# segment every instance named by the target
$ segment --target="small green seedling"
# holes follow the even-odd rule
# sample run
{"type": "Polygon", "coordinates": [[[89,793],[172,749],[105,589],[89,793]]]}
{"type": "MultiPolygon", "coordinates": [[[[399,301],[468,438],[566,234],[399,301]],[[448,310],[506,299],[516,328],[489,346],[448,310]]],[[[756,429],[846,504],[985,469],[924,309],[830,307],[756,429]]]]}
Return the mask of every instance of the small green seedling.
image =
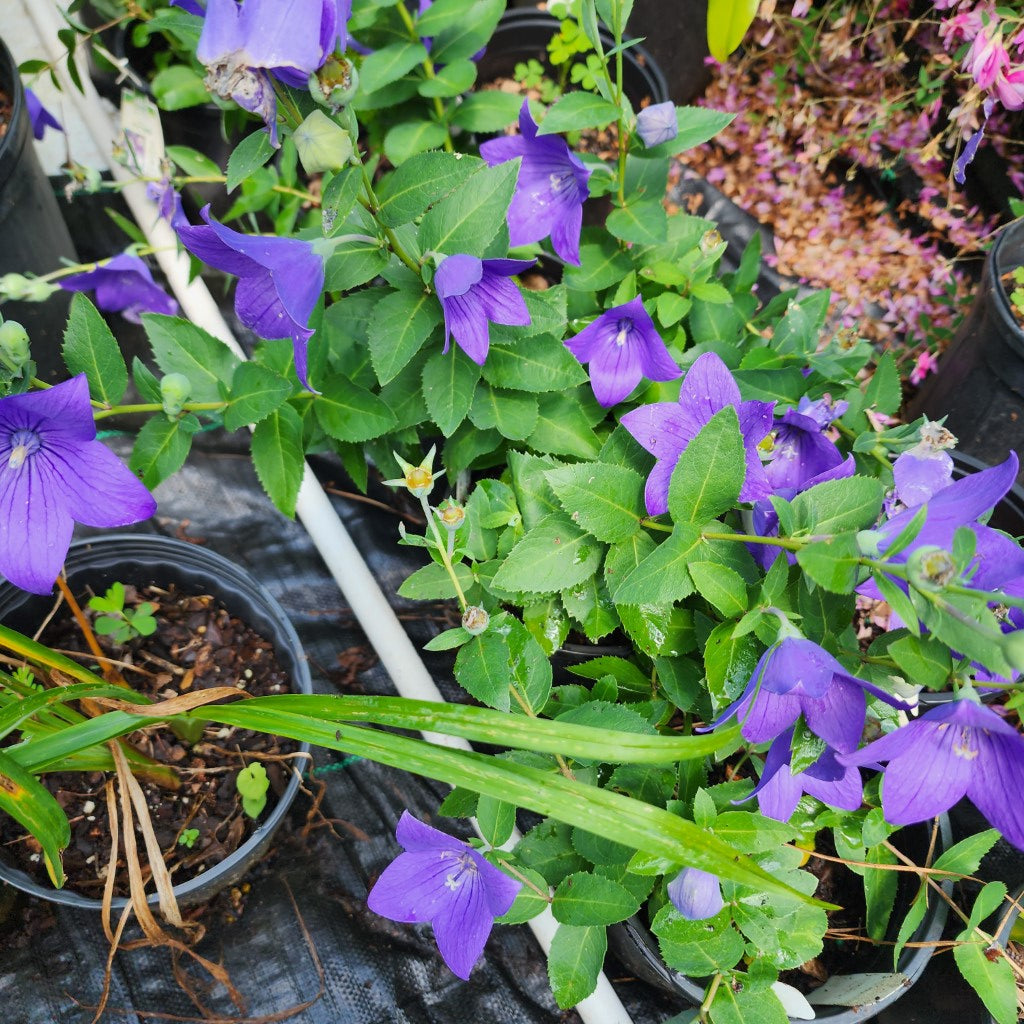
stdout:
{"type": "Polygon", "coordinates": [[[123,644],[136,636],[150,636],[156,631],[157,623],[153,616],[156,606],[148,602],[141,603],[134,609],[124,609],[125,588],[120,582],[114,582],[103,596],[94,596],[89,602],[89,606],[92,610],[103,613],[96,617],[93,626],[98,634],[111,636],[115,643],[123,644]]]}
{"type": "Polygon", "coordinates": [[[178,844],[187,848],[192,849],[200,834],[198,828],[185,828],[181,833],[178,839],[178,844]]]}
{"type": "Polygon", "coordinates": [[[1024,321],[1024,266],[1017,266],[1011,271],[1010,276],[1014,286],[1010,292],[1010,300],[1018,319],[1024,321]]]}
{"type": "Polygon", "coordinates": [[[249,817],[255,819],[261,814],[267,804],[266,796],[269,786],[269,782],[266,771],[262,765],[254,762],[241,770],[236,778],[236,787],[242,799],[243,810],[249,817]]]}

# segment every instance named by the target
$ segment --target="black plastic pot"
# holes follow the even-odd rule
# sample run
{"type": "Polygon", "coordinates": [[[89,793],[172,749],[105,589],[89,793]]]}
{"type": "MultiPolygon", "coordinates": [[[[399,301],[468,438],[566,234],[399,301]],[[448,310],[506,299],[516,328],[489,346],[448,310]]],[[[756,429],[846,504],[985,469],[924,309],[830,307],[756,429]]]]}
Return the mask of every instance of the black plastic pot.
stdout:
{"type": "MultiPolygon", "coordinates": [[[[276,655],[291,677],[292,692],[312,693],[312,681],[299,639],[282,607],[259,582],[238,565],[208,549],[164,536],[137,534],[112,534],[72,544],[65,565],[71,589],[79,591],[87,584],[99,592],[117,581],[136,585],[174,583],[185,591],[213,594],[222,605],[273,644],[276,655]]],[[[299,789],[301,779],[293,773],[284,792],[246,843],[211,869],[173,888],[180,906],[203,903],[224,888],[237,882],[265,854],[299,789]]],[[[24,632],[31,632],[54,605],[52,597],[28,594],[6,583],[0,589],[0,622],[24,632]]],[[[72,892],[46,887],[0,860],[0,880],[32,895],[67,906],[99,911],[102,902],[72,892]]],[[[126,905],[125,899],[114,899],[114,910],[126,905]]],[[[147,901],[155,906],[158,898],[153,892],[147,901]]],[[[298,749],[307,753],[311,746],[304,742],[298,749]]]]}
{"type": "MultiPolygon", "coordinates": [[[[44,274],[59,268],[63,258],[77,263],[75,249],[58,206],[53,187],[42,169],[35,152],[30,120],[16,62],[0,39],[0,89],[10,97],[12,109],[6,132],[0,139],[0,245],[0,274],[44,274]]],[[[70,301],[69,293],[59,292],[43,303],[5,301],[0,307],[2,317],[23,323],[28,332],[38,375],[51,383],[68,377],[59,353],[70,301]]]]}
{"type": "MultiPolygon", "coordinates": [[[[706,982],[688,977],[668,967],[661,958],[657,940],[637,916],[608,929],[611,948],[625,966],[639,978],[666,992],[680,996],[693,1006],[699,1006],[704,998],[706,982]]],[[[839,1006],[813,1003],[814,995],[810,996],[819,1021],[827,1021],[831,1024],[856,1024],[870,1020],[903,996],[918,979],[927,965],[933,950],[927,947],[905,948],[899,960],[899,976],[892,975],[892,946],[876,946],[871,962],[858,965],[858,972],[892,976],[893,981],[876,998],[854,1006],[839,1006]]],[[[910,941],[927,943],[940,939],[946,920],[948,907],[944,900],[932,899],[921,923],[910,941]]],[[[895,834],[893,841],[907,855],[919,862],[926,854],[931,834],[930,825],[908,827],[895,834]]],[[[917,875],[900,873],[899,888],[888,939],[893,939],[905,912],[918,889],[917,875]]],[[[948,818],[944,815],[938,819],[939,827],[936,856],[951,845],[951,832],[948,818]]],[[[953,883],[947,882],[943,886],[950,892],[953,883]]]]}
{"type": "MultiPolygon", "coordinates": [[[[1008,450],[1024,450],[1024,331],[1015,317],[1001,279],[1005,273],[1024,263],[1024,222],[1018,221],[1003,229],[988,255],[975,301],[944,355],[940,358],[937,373],[926,382],[910,404],[907,418],[912,419],[924,414],[935,420],[945,416],[945,424],[959,439],[959,449],[992,465],[1002,460],[1008,450]]],[[[1024,468],[1018,478],[1024,481],[1024,468]]]]}

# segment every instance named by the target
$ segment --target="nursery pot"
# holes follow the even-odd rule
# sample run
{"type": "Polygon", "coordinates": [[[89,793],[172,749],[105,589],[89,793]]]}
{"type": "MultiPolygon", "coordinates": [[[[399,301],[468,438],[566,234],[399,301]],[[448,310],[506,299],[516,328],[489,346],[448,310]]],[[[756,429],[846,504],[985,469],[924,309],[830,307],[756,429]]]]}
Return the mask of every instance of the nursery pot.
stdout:
{"type": "MultiPolygon", "coordinates": [[[[1003,229],[986,259],[979,288],[973,305],[940,361],[935,375],[927,381],[909,407],[908,419],[925,414],[934,420],[946,416],[945,425],[959,440],[959,449],[992,465],[1003,460],[1008,449],[1024,450],[1024,331],[1014,314],[1002,282],[1003,275],[1024,262],[1024,222],[1016,222],[1003,229]]],[[[1024,480],[1024,469],[1019,479],[1024,480]]]]}
{"type": "MultiPolygon", "coordinates": [[[[312,681],[299,639],[284,610],[267,590],[245,570],[213,551],[168,537],[142,534],[113,534],[73,543],[64,566],[71,590],[80,590],[86,583],[99,593],[115,582],[138,586],[175,584],[184,593],[210,593],[229,612],[272,643],[281,666],[290,674],[292,692],[312,693],[312,681]]],[[[293,773],[284,792],[247,841],[217,864],[173,888],[180,906],[205,902],[221,890],[237,882],[265,854],[299,789],[300,777],[293,773]]],[[[0,587],[0,621],[12,628],[31,634],[53,606],[53,597],[27,594],[9,583],[0,587]]],[[[41,885],[25,873],[0,861],[0,880],[32,895],[68,906],[99,911],[102,902],[76,893],[41,885]]],[[[124,906],[126,899],[114,898],[114,910],[124,906]]],[[[151,905],[158,903],[156,892],[147,897],[151,905]]],[[[304,743],[297,749],[307,753],[311,745],[304,743]]]]}
{"type": "MultiPolygon", "coordinates": [[[[36,154],[29,115],[16,63],[4,43],[0,39],[0,88],[10,99],[10,119],[0,140],[0,245],[0,274],[44,274],[59,268],[63,257],[72,263],[77,262],[75,249],[56,200],[53,187],[43,171],[36,154]]],[[[2,302],[0,312],[4,319],[21,322],[30,336],[32,355],[37,364],[37,374],[51,383],[68,377],[59,354],[70,301],[69,293],[57,292],[44,302],[2,302]]]]}
{"type": "MultiPolygon", "coordinates": [[[[816,1019],[834,1024],[855,1024],[870,1020],[903,996],[918,979],[927,965],[933,951],[926,947],[905,948],[900,957],[897,974],[892,973],[892,946],[876,946],[870,961],[858,964],[858,973],[841,979],[851,983],[849,1002],[858,999],[855,1005],[839,1005],[817,1000],[814,991],[807,996],[816,1011],[816,1019]],[[861,976],[874,982],[859,984],[861,976]]],[[[661,958],[657,939],[637,915],[609,929],[611,948],[627,968],[639,978],[666,992],[680,996],[693,1006],[701,1006],[707,982],[688,977],[668,967],[661,958]]],[[[932,898],[920,924],[911,937],[911,942],[930,942],[940,939],[946,920],[948,907],[945,901],[932,898]]],[[[925,858],[931,835],[931,823],[904,828],[892,837],[901,850],[917,862],[925,858]]],[[[895,909],[888,939],[894,939],[902,917],[918,889],[917,875],[901,872],[895,909]]],[[[949,820],[943,815],[938,818],[938,835],[935,856],[952,844],[949,820]]],[[[945,882],[944,889],[951,892],[952,882],[945,882]]],[[[827,984],[817,992],[827,993],[827,984]]]]}

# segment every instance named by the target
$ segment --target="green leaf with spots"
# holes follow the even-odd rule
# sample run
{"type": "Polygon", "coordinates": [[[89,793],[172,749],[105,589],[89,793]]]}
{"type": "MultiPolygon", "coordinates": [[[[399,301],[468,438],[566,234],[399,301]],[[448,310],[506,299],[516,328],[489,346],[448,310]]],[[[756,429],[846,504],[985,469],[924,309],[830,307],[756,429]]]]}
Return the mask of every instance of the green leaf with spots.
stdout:
{"type": "Polygon", "coordinates": [[[547,477],[563,508],[579,524],[600,540],[610,543],[615,543],[626,540],[640,529],[640,521],[646,515],[643,503],[644,481],[640,474],[626,467],[601,463],[581,463],[548,472],[547,477]]]}

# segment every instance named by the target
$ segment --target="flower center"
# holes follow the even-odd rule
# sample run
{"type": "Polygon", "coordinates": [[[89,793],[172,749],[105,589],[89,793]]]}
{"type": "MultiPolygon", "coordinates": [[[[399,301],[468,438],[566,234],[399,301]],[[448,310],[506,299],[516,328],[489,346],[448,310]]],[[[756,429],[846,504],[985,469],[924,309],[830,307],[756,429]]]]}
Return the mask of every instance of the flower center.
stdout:
{"type": "Polygon", "coordinates": [[[979,752],[975,744],[972,744],[972,736],[970,727],[965,726],[961,729],[958,737],[953,741],[952,748],[954,754],[969,761],[973,760],[978,756],[979,752]]]}
{"type": "Polygon", "coordinates": [[[457,858],[457,866],[446,875],[444,883],[446,887],[453,892],[459,888],[466,875],[476,875],[478,868],[469,852],[458,854],[453,851],[442,851],[442,858],[457,858]]]}
{"type": "Polygon", "coordinates": [[[572,186],[574,182],[574,177],[572,173],[567,171],[559,173],[551,173],[549,176],[549,181],[552,192],[556,197],[568,191],[572,186]]]}
{"type": "Polygon", "coordinates": [[[623,318],[618,320],[617,325],[617,333],[615,337],[615,342],[616,346],[621,347],[625,344],[633,327],[633,321],[628,318],[623,318]]]}
{"type": "Polygon", "coordinates": [[[8,468],[19,470],[29,456],[33,455],[41,446],[41,441],[36,431],[21,429],[14,432],[11,437],[11,451],[8,462],[8,468]]]}

